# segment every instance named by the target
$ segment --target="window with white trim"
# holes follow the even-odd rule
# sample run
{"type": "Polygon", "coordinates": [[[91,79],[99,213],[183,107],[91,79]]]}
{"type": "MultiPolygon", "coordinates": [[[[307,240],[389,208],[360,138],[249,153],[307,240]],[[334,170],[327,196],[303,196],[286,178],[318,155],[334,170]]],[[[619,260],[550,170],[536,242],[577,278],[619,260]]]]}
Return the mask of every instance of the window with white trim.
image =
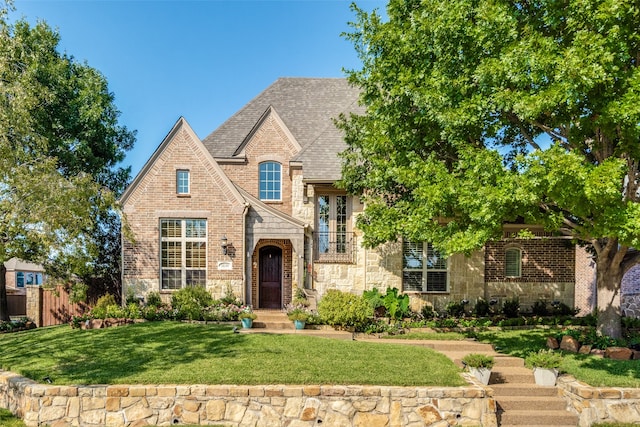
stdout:
{"type": "Polygon", "coordinates": [[[259,165],[259,199],[265,201],[282,201],[282,168],[280,163],[274,162],[264,162],[259,165]]]}
{"type": "Polygon", "coordinates": [[[207,258],[206,254],[207,238],[207,221],[203,219],[162,219],[160,226],[161,250],[161,290],[179,289],[186,286],[206,286],[207,258]]]}
{"type": "Polygon", "coordinates": [[[522,254],[521,249],[517,248],[507,248],[505,251],[505,277],[521,277],[521,262],[522,254]]]}
{"type": "Polygon", "coordinates": [[[422,292],[431,292],[435,293],[448,292],[448,260],[441,255],[430,243],[424,242],[417,242],[403,241],[403,289],[405,292],[409,291],[422,292]]]}
{"type": "Polygon", "coordinates": [[[176,194],[190,194],[190,170],[176,170],[176,194]]]}

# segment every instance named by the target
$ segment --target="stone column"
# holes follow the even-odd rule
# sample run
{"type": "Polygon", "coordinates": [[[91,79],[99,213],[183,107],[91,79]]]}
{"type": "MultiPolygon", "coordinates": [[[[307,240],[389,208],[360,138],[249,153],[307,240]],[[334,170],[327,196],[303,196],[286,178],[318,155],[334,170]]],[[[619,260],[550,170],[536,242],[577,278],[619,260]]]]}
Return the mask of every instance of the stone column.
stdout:
{"type": "Polygon", "coordinates": [[[42,326],[42,297],[43,291],[40,286],[26,286],[26,316],[34,322],[38,327],[42,326]]]}

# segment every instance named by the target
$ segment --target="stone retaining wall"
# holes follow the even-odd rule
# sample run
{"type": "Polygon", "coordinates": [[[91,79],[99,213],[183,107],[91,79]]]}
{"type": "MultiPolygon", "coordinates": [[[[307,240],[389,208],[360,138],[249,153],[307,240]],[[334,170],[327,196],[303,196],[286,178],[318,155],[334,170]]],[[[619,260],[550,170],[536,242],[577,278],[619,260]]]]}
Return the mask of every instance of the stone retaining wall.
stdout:
{"type": "Polygon", "coordinates": [[[376,427],[381,426],[405,426],[409,427],[466,425],[496,427],[496,406],[491,390],[480,385],[465,373],[470,386],[450,388],[442,387],[333,386],[296,386],[278,385],[256,386],[165,385],[56,386],[39,384],[10,372],[0,371],[0,407],[7,408],[24,420],[27,426],[49,425],[53,427],[72,426],[84,427],[97,426],[124,426],[188,424],[219,424],[231,426],[271,426],[308,427],[320,425],[376,427]]]}
{"type": "Polygon", "coordinates": [[[579,427],[588,427],[596,423],[637,423],[640,418],[640,388],[593,387],[579,381],[568,375],[563,375],[558,378],[557,384],[560,394],[567,400],[569,408],[579,415],[579,427]]]}

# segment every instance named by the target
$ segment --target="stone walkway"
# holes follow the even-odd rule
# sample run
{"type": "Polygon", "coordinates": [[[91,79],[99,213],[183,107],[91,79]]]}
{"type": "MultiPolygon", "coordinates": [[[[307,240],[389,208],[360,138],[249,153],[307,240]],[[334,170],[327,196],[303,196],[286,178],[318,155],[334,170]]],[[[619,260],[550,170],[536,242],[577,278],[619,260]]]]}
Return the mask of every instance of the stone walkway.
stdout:
{"type": "Polygon", "coordinates": [[[494,351],[491,345],[472,340],[454,341],[390,339],[369,338],[347,332],[328,329],[311,329],[295,330],[291,321],[281,312],[259,312],[253,328],[238,330],[243,333],[286,333],[310,335],[336,339],[342,339],[391,344],[411,345],[428,347],[445,355],[461,368],[463,367],[461,360],[468,353],[481,353],[493,356],[495,361],[488,387],[492,389],[497,408],[498,425],[502,427],[535,427],[539,426],[564,427],[575,427],[578,423],[578,416],[567,410],[567,402],[559,395],[557,387],[536,386],[532,370],[525,368],[523,359],[500,354],[494,351]]]}

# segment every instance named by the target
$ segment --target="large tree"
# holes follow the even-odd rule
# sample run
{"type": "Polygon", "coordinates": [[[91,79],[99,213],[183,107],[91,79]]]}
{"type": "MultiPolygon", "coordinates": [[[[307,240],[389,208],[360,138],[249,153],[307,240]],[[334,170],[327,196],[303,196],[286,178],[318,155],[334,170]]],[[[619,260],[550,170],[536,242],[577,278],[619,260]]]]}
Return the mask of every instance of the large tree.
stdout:
{"type": "Polygon", "coordinates": [[[513,221],[542,224],[593,248],[597,269],[597,305],[600,332],[616,337],[620,335],[620,284],[624,272],[639,260],[640,234],[639,174],[640,140],[640,8],[636,0],[446,0],[390,0],[384,20],[377,12],[368,13],[353,5],[357,17],[348,36],[364,64],[361,70],[348,70],[349,80],[360,88],[364,113],[341,119],[349,148],[344,153],[342,186],[364,198],[367,207],[358,220],[369,246],[403,237],[431,241],[446,253],[467,252],[481,247],[487,240],[500,237],[503,223],[513,221]]]}
{"type": "MultiPolygon", "coordinates": [[[[119,114],[104,77],[96,70],[58,51],[59,35],[43,22],[31,26],[23,19],[12,24],[7,21],[8,10],[0,10],[0,320],[8,320],[4,262],[13,256],[44,264],[55,275],[74,273],[90,274],[104,246],[101,242],[106,230],[115,228],[111,221],[102,221],[113,215],[115,197],[123,188],[129,178],[129,170],[117,166],[134,142],[134,133],[119,125],[117,121],[119,114]]],[[[119,233],[116,229],[111,235],[117,240],[119,233]]]]}

